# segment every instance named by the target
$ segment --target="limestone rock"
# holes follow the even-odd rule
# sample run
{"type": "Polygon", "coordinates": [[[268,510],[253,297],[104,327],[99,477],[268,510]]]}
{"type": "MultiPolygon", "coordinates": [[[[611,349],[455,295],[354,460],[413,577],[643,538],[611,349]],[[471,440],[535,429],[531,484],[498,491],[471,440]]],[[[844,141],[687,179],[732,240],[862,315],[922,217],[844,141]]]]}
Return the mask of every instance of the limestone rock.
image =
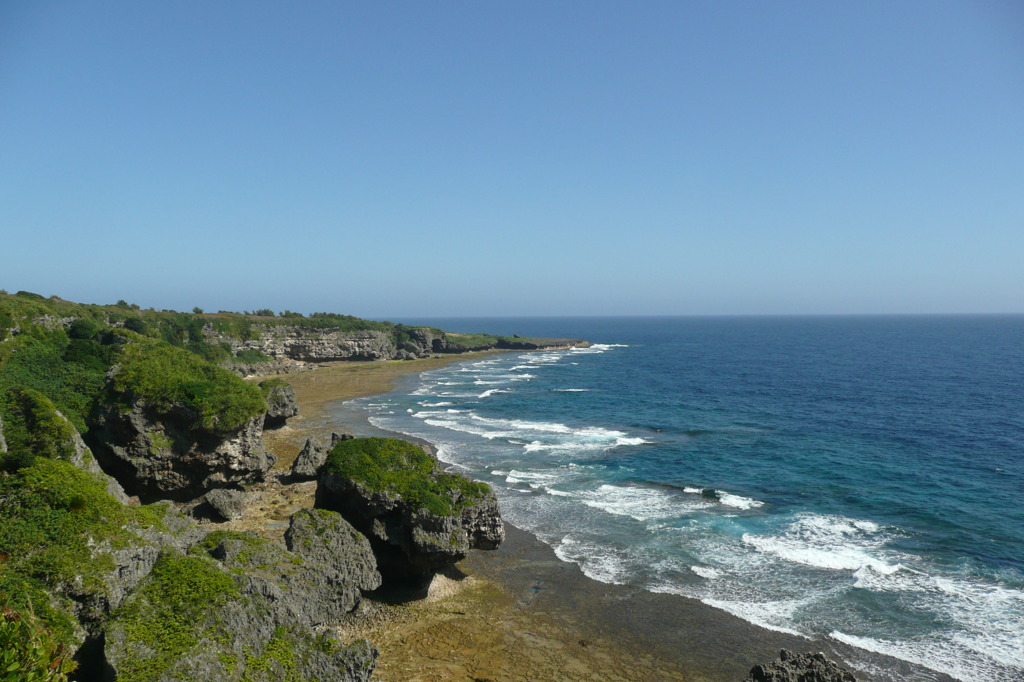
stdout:
{"type": "Polygon", "coordinates": [[[230,489],[215,489],[208,492],[205,496],[206,500],[215,511],[225,520],[229,521],[238,519],[242,517],[244,512],[244,507],[247,497],[245,491],[230,489]]]}
{"type": "MultiPolygon", "coordinates": [[[[259,580],[234,572],[206,556],[163,554],[150,575],[110,621],[105,633],[104,655],[109,679],[125,678],[164,681],[187,679],[196,682],[230,681],[275,682],[286,679],[319,680],[323,682],[342,682],[370,680],[377,651],[363,640],[346,646],[327,635],[318,635],[279,606],[276,594],[265,594],[259,590],[259,580]],[[172,628],[170,637],[162,634],[172,628]]],[[[229,564],[237,560],[248,566],[244,551],[238,555],[226,548],[225,559],[229,564]]],[[[299,593],[294,596],[295,601],[316,597],[299,593]]]]}
{"type": "Polygon", "coordinates": [[[99,403],[90,416],[90,441],[101,465],[118,479],[127,491],[146,501],[165,499],[193,499],[214,488],[231,486],[263,479],[275,460],[262,446],[262,414],[231,431],[213,432],[195,426],[195,415],[186,407],[178,406],[165,410],[157,410],[140,401],[134,401],[127,410],[113,403],[99,403]]]}
{"type": "Polygon", "coordinates": [[[227,532],[213,533],[200,546],[240,579],[242,593],[258,595],[278,621],[291,621],[310,627],[337,623],[358,605],[362,598],[362,593],[378,586],[380,582],[368,542],[341,519],[323,519],[316,517],[312,520],[293,521],[290,531],[296,539],[290,544],[301,551],[293,552],[250,533],[227,532]],[[351,556],[328,557],[326,551],[317,547],[316,531],[324,532],[328,545],[347,553],[351,551],[351,556]]]}
{"type": "Polygon", "coordinates": [[[293,480],[314,480],[319,476],[321,468],[325,462],[331,447],[340,441],[354,439],[353,435],[332,433],[332,439],[331,446],[327,446],[312,438],[308,438],[303,448],[294,461],[290,472],[293,480]]]}
{"type": "Polygon", "coordinates": [[[277,428],[284,425],[287,419],[295,416],[300,412],[296,396],[292,386],[279,380],[268,380],[259,385],[264,391],[267,410],[264,421],[264,428],[277,428]]]}
{"type": "Polygon", "coordinates": [[[377,569],[376,560],[368,539],[356,530],[338,513],[322,509],[300,510],[291,517],[289,527],[285,534],[286,544],[289,550],[307,560],[320,565],[340,585],[351,585],[364,592],[373,590],[381,585],[381,577],[377,569]]]}
{"type": "Polygon", "coordinates": [[[782,649],[778,660],[767,664],[760,664],[753,667],[744,682],[856,682],[856,678],[848,671],[829,659],[822,653],[813,653],[795,654],[787,650],[782,649]]]}
{"type": "MultiPolygon", "coordinates": [[[[316,507],[337,511],[359,531],[368,537],[377,559],[378,568],[386,581],[416,585],[423,585],[437,572],[465,558],[470,549],[494,549],[504,540],[504,529],[495,496],[490,490],[468,499],[456,489],[448,491],[453,512],[449,515],[433,512],[418,504],[413,504],[395,492],[373,490],[358,481],[327,471],[321,475],[316,494],[316,507]]],[[[438,464],[433,475],[454,476],[442,472],[438,464]]]]}

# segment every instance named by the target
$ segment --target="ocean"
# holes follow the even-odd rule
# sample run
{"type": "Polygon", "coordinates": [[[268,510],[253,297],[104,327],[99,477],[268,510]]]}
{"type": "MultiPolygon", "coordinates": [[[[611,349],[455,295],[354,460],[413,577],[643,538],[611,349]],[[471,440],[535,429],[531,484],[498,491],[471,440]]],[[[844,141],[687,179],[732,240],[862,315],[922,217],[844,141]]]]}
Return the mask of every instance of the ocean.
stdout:
{"type": "Polygon", "coordinates": [[[848,317],[409,319],[406,324],[429,324],[453,331],[587,338],[591,348],[484,356],[407,378],[390,394],[353,401],[374,426],[430,440],[450,467],[494,486],[506,521],[534,534],[593,579],[689,596],[766,628],[840,642],[907,660],[970,682],[1024,680],[1024,316],[882,316],[848,317]]]}

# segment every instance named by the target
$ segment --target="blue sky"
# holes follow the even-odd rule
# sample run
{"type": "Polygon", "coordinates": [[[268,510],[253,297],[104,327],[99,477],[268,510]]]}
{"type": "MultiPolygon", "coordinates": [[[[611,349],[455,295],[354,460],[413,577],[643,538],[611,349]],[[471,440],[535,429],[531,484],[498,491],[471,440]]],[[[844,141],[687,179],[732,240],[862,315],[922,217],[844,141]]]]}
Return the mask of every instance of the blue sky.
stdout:
{"type": "Polygon", "coordinates": [[[125,298],[148,308],[333,310],[367,317],[509,315],[1024,312],[1024,3],[1009,1],[673,2],[33,2],[9,0],[0,4],[0,287],[101,304],[125,298]]]}

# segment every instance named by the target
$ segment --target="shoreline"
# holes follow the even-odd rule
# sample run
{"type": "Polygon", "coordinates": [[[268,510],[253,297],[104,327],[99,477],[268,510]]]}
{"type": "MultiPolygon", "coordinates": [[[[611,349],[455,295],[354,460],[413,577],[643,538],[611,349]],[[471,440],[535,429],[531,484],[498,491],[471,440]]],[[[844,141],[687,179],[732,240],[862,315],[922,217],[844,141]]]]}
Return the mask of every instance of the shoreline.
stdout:
{"type": "MultiPolygon", "coordinates": [[[[774,660],[782,647],[799,653],[820,651],[853,671],[860,681],[880,680],[870,670],[883,670],[893,679],[943,682],[952,678],[898,659],[879,655],[830,640],[811,639],[760,627],[697,600],[680,595],[651,592],[637,586],[607,584],[587,577],[577,565],[559,560],[552,548],[528,532],[506,523],[506,540],[497,550],[473,552],[452,571],[437,578],[426,599],[396,605],[367,600],[360,621],[341,628],[344,637],[367,637],[381,650],[375,680],[501,679],[560,680],[570,679],[739,681],[756,665],[774,660]]],[[[295,423],[268,434],[267,448],[281,455],[277,467],[286,469],[308,436],[328,438],[332,429],[363,435],[388,435],[419,441],[407,435],[375,428],[359,414],[337,415],[344,401],[390,392],[401,377],[495,352],[487,351],[425,360],[392,362],[338,363],[306,373],[282,377],[294,386],[301,409],[295,423]]]]}

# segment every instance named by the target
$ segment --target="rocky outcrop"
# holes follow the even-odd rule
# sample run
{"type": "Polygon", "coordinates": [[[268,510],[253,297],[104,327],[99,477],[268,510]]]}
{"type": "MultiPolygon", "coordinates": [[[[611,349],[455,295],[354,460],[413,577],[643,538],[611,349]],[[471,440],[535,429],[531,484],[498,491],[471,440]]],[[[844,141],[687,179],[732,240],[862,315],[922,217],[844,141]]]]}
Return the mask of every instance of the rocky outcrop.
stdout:
{"type": "Polygon", "coordinates": [[[231,486],[263,479],[275,460],[262,446],[262,415],[245,422],[241,427],[223,432],[210,431],[196,426],[196,415],[183,405],[159,411],[137,400],[128,409],[112,402],[99,403],[90,416],[90,441],[102,467],[117,478],[128,492],[146,501],[161,499],[193,499],[214,488],[231,486]]]}
{"type": "Polygon", "coordinates": [[[822,653],[813,653],[795,654],[787,650],[782,649],[778,660],[767,664],[760,664],[753,667],[744,682],[856,682],[856,678],[848,671],[829,659],[822,653]]]}
{"type": "Polygon", "coordinates": [[[287,419],[296,416],[299,412],[299,407],[293,387],[289,384],[278,379],[270,379],[258,384],[264,393],[267,409],[264,420],[264,428],[277,428],[284,425],[287,419]]]}
{"type": "Polygon", "coordinates": [[[290,567],[301,573],[303,565],[289,552],[252,536],[247,537],[225,537],[205,547],[218,561],[200,552],[185,556],[173,553],[161,555],[149,576],[111,620],[106,630],[104,650],[109,679],[189,679],[199,681],[227,680],[274,681],[292,679],[343,682],[369,680],[378,651],[363,640],[346,646],[326,634],[317,636],[300,618],[321,606],[316,594],[308,592],[301,577],[292,591],[290,567]]]}
{"type": "Polygon", "coordinates": [[[217,513],[222,518],[227,521],[236,520],[243,517],[247,494],[241,490],[225,489],[219,488],[209,491],[205,496],[206,501],[217,513]]]}
{"type": "MultiPolygon", "coordinates": [[[[434,459],[431,472],[430,457],[421,451],[409,461],[398,464],[420,472],[421,479],[409,486],[407,496],[396,490],[401,486],[387,486],[377,489],[334,470],[336,460],[330,459],[320,477],[316,494],[316,507],[338,511],[359,531],[368,537],[377,559],[377,564],[385,580],[396,584],[423,585],[436,573],[464,558],[470,549],[495,549],[505,537],[496,498],[488,486],[473,483],[461,475],[444,472],[434,459]],[[420,499],[409,499],[414,494],[420,499]]],[[[349,450],[357,451],[360,441],[394,441],[390,439],[356,439],[349,450]]],[[[378,480],[387,476],[387,472],[375,474],[378,480]]],[[[331,457],[340,456],[341,452],[335,448],[331,457]]],[[[418,450],[414,444],[407,443],[411,450],[418,450]]]]}
{"type": "Polygon", "coordinates": [[[337,442],[345,440],[353,440],[353,435],[332,433],[332,440],[329,446],[313,438],[308,438],[304,446],[294,461],[291,470],[291,478],[296,481],[313,480],[319,477],[320,471],[326,460],[330,450],[337,442]]]}
{"type": "Polygon", "coordinates": [[[358,604],[361,592],[372,591],[381,585],[381,578],[371,546],[366,537],[358,532],[338,513],[320,509],[298,511],[292,517],[284,538],[288,549],[319,569],[320,574],[337,587],[338,595],[336,599],[342,609],[348,612],[358,604]]]}

